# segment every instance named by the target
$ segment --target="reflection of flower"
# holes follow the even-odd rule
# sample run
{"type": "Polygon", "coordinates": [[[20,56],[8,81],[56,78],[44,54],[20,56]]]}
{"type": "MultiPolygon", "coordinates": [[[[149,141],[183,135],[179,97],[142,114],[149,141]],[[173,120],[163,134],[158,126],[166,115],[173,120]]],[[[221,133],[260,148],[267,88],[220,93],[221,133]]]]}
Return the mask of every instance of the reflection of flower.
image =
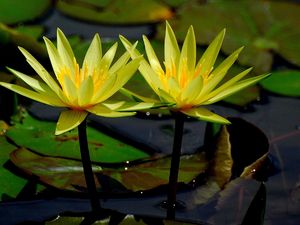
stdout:
{"type": "Polygon", "coordinates": [[[85,56],[82,68],[79,68],[70,45],[62,31],[57,29],[57,49],[49,39],[44,38],[52,66],[58,82],[56,82],[38,61],[29,53],[24,48],[19,48],[29,63],[43,81],[37,80],[29,76],[12,69],[9,70],[30,86],[34,90],[30,90],[20,86],[8,83],[0,82],[1,85],[22,95],[37,101],[53,106],[64,107],[69,109],[62,112],[57,123],[56,134],[61,134],[74,128],[80,124],[86,117],[89,112],[98,115],[108,117],[118,117],[131,115],[135,112],[120,112],[123,111],[133,111],[138,109],[148,108],[154,104],[142,104],[123,102],[105,101],[122,87],[130,78],[138,68],[141,58],[137,58],[127,63],[130,58],[129,53],[125,53],[112,65],[113,60],[117,49],[117,42],[102,56],[101,43],[99,36],[96,34],[85,56]]]}
{"type": "MultiPolygon", "coordinates": [[[[219,84],[237,58],[242,48],[235,51],[219,65],[215,68],[213,68],[215,62],[224,38],[225,30],[221,31],[209,46],[196,65],[196,42],[193,27],[191,26],[188,31],[184,42],[181,51],[180,50],[176,38],[172,29],[168,23],[166,23],[165,46],[164,45],[165,57],[164,61],[165,71],[162,67],[148,39],[144,36],[143,38],[149,63],[145,59],[141,63],[139,69],[141,73],[151,87],[160,98],[162,102],[174,103],[173,110],[178,110],[187,115],[203,120],[221,123],[229,123],[229,121],[201,106],[211,104],[223,99],[236,92],[258,81],[268,75],[262,75],[242,80],[241,79],[250,72],[251,69],[247,69],[226,82],[220,85],[219,84]]],[[[131,55],[133,59],[137,58],[140,54],[137,50],[133,50],[130,42],[123,37],[121,37],[122,42],[131,55]]],[[[128,91],[124,90],[128,94],[133,94],[128,91]]],[[[146,100],[141,97],[140,100],[146,100]]],[[[134,97],[139,98],[136,94],[134,97]]]]}

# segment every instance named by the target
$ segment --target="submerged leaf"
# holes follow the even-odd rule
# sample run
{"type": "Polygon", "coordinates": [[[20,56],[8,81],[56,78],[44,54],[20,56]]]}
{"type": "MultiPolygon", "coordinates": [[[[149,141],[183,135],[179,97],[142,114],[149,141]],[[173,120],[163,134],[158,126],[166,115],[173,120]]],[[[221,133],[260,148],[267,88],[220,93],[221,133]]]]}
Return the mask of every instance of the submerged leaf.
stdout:
{"type": "Polygon", "coordinates": [[[171,10],[165,5],[157,1],[151,0],[119,0],[111,1],[108,3],[101,4],[95,1],[85,0],[70,1],[66,0],[59,0],[56,6],[58,10],[69,16],[76,18],[93,22],[115,24],[132,24],[151,23],[158,22],[163,20],[168,19],[172,16],[171,10]]]}

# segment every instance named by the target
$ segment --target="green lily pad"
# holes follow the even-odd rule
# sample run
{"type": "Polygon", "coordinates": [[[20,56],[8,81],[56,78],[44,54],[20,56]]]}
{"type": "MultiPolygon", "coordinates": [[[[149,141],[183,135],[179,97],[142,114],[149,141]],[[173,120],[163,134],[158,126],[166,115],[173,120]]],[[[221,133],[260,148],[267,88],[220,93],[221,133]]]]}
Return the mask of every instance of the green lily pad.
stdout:
{"type": "MultiPolygon", "coordinates": [[[[38,120],[26,114],[22,121],[16,123],[7,131],[6,136],[19,146],[31,149],[40,154],[52,156],[69,157],[81,160],[77,131],[70,132],[64,135],[56,136],[54,134],[56,123],[38,120]]],[[[99,162],[105,162],[109,163],[116,162],[122,162],[140,159],[150,156],[148,154],[142,151],[104,134],[92,128],[88,128],[87,132],[88,134],[89,148],[92,161],[99,162]]]]}
{"type": "MultiPolygon", "coordinates": [[[[254,67],[256,73],[263,73],[271,70],[273,58],[272,52],[276,52],[292,63],[300,66],[300,46],[299,42],[300,36],[299,26],[300,16],[299,12],[300,8],[299,4],[289,2],[269,1],[259,1],[253,4],[253,1],[248,0],[236,2],[232,1],[211,1],[205,4],[195,1],[189,1],[178,9],[176,17],[170,21],[179,40],[183,40],[185,36],[188,26],[192,24],[195,30],[197,43],[204,45],[208,45],[212,40],[224,27],[228,30],[221,50],[228,55],[241,46],[246,46],[239,58],[239,62],[244,65],[249,65],[254,67]],[[287,17],[286,12],[289,12],[287,17]]],[[[158,37],[162,38],[164,35],[164,26],[160,26],[158,37]]]]}
{"type": "Polygon", "coordinates": [[[0,121],[0,175],[1,173],[0,180],[0,200],[3,200],[3,195],[6,195],[13,198],[17,196],[18,194],[22,189],[26,183],[26,179],[24,179],[14,174],[8,170],[5,166],[9,159],[10,153],[16,149],[17,147],[9,143],[3,135],[8,127],[6,123],[2,121],[0,121]]]}
{"type": "Polygon", "coordinates": [[[49,0],[28,0],[24,1],[14,0],[1,0],[0,3],[0,22],[7,24],[15,24],[17,23],[31,21],[39,17],[47,11],[51,5],[51,1],[49,0]]]}
{"type": "Polygon", "coordinates": [[[268,91],[278,94],[287,96],[296,97],[300,97],[300,71],[298,70],[284,70],[280,71],[275,71],[271,73],[273,74],[266,79],[260,82],[261,86],[268,91]]]}
{"type": "Polygon", "coordinates": [[[28,36],[30,36],[37,40],[38,38],[42,37],[43,31],[44,33],[44,28],[42,26],[38,25],[28,25],[26,26],[19,26],[15,28],[16,30],[17,31],[28,36]]]}
{"type": "Polygon", "coordinates": [[[168,19],[172,16],[172,12],[167,6],[163,4],[158,1],[150,0],[125,0],[105,1],[104,3],[100,3],[100,1],[84,0],[69,1],[67,0],[59,0],[56,5],[57,9],[63,13],[74,18],[88,21],[93,22],[113,24],[132,24],[153,23],[168,19]]]}
{"type": "Polygon", "coordinates": [[[16,46],[20,46],[28,50],[33,53],[38,55],[42,57],[46,57],[47,54],[46,49],[43,45],[37,41],[36,35],[40,32],[38,27],[33,28],[32,26],[29,30],[29,26],[25,32],[25,28],[24,28],[19,31],[16,29],[9,27],[6,25],[0,22],[0,35],[1,37],[1,33],[8,39],[4,41],[7,42],[2,44],[11,43],[16,46]],[[33,34],[28,35],[27,32],[30,32],[33,31],[37,33],[33,34]]]}
{"type": "MultiPolygon", "coordinates": [[[[34,174],[45,184],[61,189],[72,191],[78,191],[78,187],[82,190],[86,189],[86,186],[81,161],[68,158],[53,157],[37,154],[24,148],[22,148],[15,151],[11,154],[11,161],[18,167],[30,175],[34,174]]],[[[117,183],[111,181],[109,184],[107,184],[107,178],[104,185],[110,185],[108,191],[112,192],[121,186],[114,187],[114,184],[119,183],[128,190],[133,191],[142,191],[152,189],[168,183],[170,163],[170,157],[166,157],[135,165],[130,165],[118,168],[107,168],[94,164],[93,166],[94,176],[99,178],[96,184],[99,189],[101,187],[101,177],[105,176],[117,181],[117,183]]],[[[179,177],[179,182],[189,183],[198,175],[204,172],[208,166],[208,162],[206,159],[204,154],[194,154],[196,155],[182,156],[181,161],[179,177]]],[[[102,186],[104,190],[107,187],[102,186]]]]}

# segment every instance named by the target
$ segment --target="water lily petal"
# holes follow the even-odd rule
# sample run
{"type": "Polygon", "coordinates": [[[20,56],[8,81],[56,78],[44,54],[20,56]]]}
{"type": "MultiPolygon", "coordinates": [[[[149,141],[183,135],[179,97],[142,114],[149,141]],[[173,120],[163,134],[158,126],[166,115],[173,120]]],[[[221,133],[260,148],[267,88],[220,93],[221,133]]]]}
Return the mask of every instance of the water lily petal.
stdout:
{"type": "MultiPolygon", "coordinates": [[[[161,88],[161,84],[155,71],[154,71],[146,60],[142,60],[140,63],[139,70],[151,88],[158,94],[159,94],[158,89],[161,88]]],[[[142,56],[137,49],[132,49],[132,45],[133,46],[126,38],[121,35],[119,37],[122,43],[126,49],[130,54],[132,59],[142,56]]]]}
{"type": "Polygon", "coordinates": [[[118,46],[118,43],[115,43],[104,55],[102,59],[100,60],[99,67],[102,71],[102,68],[104,72],[108,71],[113,60],[118,46]]]}
{"type": "Polygon", "coordinates": [[[82,83],[78,91],[78,103],[80,106],[84,106],[90,104],[91,104],[91,100],[94,93],[94,87],[93,80],[91,76],[88,76],[82,83]]]}
{"type": "Polygon", "coordinates": [[[146,36],[144,35],[143,34],[143,39],[145,47],[146,52],[148,59],[149,62],[154,71],[156,71],[158,73],[164,72],[156,55],[156,54],[153,49],[150,42],[146,36]]]}
{"type": "Polygon", "coordinates": [[[130,56],[129,52],[125,52],[111,67],[109,70],[109,74],[111,74],[115,73],[123,66],[127,63],[130,58],[130,56]]]}
{"type": "Polygon", "coordinates": [[[47,95],[47,93],[42,94],[25,88],[17,85],[8,83],[0,82],[0,85],[13,91],[21,95],[39,102],[53,106],[63,107],[67,106],[58,98],[56,98],[50,95],[47,95]]]}
{"type": "Polygon", "coordinates": [[[206,121],[211,122],[219,123],[224,124],[230,124],[230,121],[229,121],[223,117],[220,116],[216,114],[205,108],[200,107],[198,108],[193,108],[186,110],[180,111],[183,113],[194,118],[198,118],[197,119],[206,121]]]}
{"type": "Polygon", "coordinates": [[[158,95],[161,101],[161,102],[166,103],[174,103],[176,102],[174,98],[168,93],[161,89],[157,90],[159,91],[159,95],[158,95]]]}
{"type": "Polygon", "coordinates": [[[239,55],[240,51],[241,52],[243,48],[243,46],[235,51],[222,62],[217,68],[213,70],[211,76],[210,74],[210,79],[203,88],[203,89],[199,97],[206,95],[208,93],[215,88],[224,77],[230,68],[237,59],[239,55]]]}
{"type": "Polygon", "coordinates": [[[111,89],[107,89],[105,93],[103,95],[101,99],[102,102],[110,97],[122,87],[123,87],[125,83],[129,80],[136,71],[139,66],[139,64],[142,59],[142,57],[138,57],[131,61],[126,65],[121,68],[117,73],[117,78],[112,88],[111,89]]]}
{"type": "Polygon", "coordinates": [[[63,64],[69,69],[70,69],[71,75],[74,75],[74,69],[75,71],[74,62],[75,58],[71,47],[67,39],[62,31],[58,28],[57,31],[57,49],[63,64]]]}
{"type": "Polygon", "coordinates": [[[102,55],[102,51],[101,40],[98,34],[96,34],[93,39],[87,51],[84,59],[82,68],[84,69],[87,68],[89,72],[88,71],[88,75],[91,75],[93,72],[95,68],[98,68],[102,55]]]}
{"type": "Polygon", "coordinates": [[[53,70],[57,77],[59,76],[61,70],[64,66],[64,65],[60,56],[55,46],[54,45],[48,38],[44,37],[44,41],[46,45],[47,50],[50,60],[53,70]]]}
{"type": "MultiPolygon", "coordinates": [[[[269,76],[269,74],[264,74],[262,75],[246,79],[239,82],[238,82],[232,86],[230,86],[227,88],[226,88],[213,97],[202,103],[203,105],[210,104],[214,103],[223,99],[247,87],[256,83],[262,79],[263,79],[269,76]]],[[[226,85],[226,84],[227,83],[223,84],[226,85]]],[[[221,85],[220,89],[222,87],[221,85]]]]}
{"type": "Polygon", "coordinates": [[[81,124],[81,123],[86,117],[88,113],[85,111],[78,111],[72,110],[68,110],[66,111],[62,111],[59,117],[56,128],[55,135],[59,135],[71,130],[81,124]]]}
{"type": "Polygon", "coordinates": [[[145,102],[124,102],[124,104],[119,107],[115,109],[116,111],[125,112],[132,111],[136,111],[148,109],[155,107],[158,107],[164,104],[147,103],[145,102]]]}
{"type": "Polygon", "coordinates": [[[89,112],[99,116],[108,117],[121,117],[132,116],[136,114],[135,112],[117,112],[110,109],[104,105],[102,104],[98,104],[86,111],[90,111],[89,112]]]}
{"type": "Polygon", "coordinates": [[[115,74],[111,74],[101,87],[97,90],[94,90],[94,95],[91,101],[94,102],[99,103],[107,99],[108,98],[106,93],[107,93],[113,88],[115,83],[117,79],[117,75],[115,74]]]}
{"type": "Polygon", "coordinates": [[[69,101],[72,105],[78,103],[78,96],[77,89],[72,80],[67,76],[64,77],[64,82],[62,86],[63,86],[64,93],[67,97],[69,101]]]}
{"type": "Polygon", "coordinates": [[[44,83],[25,74],[10,68],[7,68],[7,69],[23,81],[36,91],[42,94],[46,94],[50,96],[58,98],[58,97],[55,92],[53,92],[51,88],[44,83]]]}
{"type": "Polygon", "coordinates": [[[194,77],[194,73],[196,61],[196,42],[195,37],[194,30],[192,26],[190,26],[190,27],[185,38],[181,52],[178,69],[178,80],[183,82],[188,79],[190,79],[194,77]]]}
{"type": "Polygon", "coordinates": [[[130,91],[130,90],[123,88],[122,88],[118,91],[127,97],[131,99],[136,102],[150,102],[157,103],[160,102],[156,99],[146,97],[142,96],[130,91]]]}
{"type": "Polygon", "coordinates": [[[27,61],[36,72],[51,89],[60,97],[62,96],[62,91],[58,84],[40,63],[26,50],[23,48],[19,47],[19,49],[25,57],[27,61]]]}
{"type": "Polygon", "coordinates": [[[220,50],[225,34],[225,29],[223,29],[211,43],[203,54],[198,63],[196,67],[196,71],[201,75],[205,74],[205,75],[210,73],[214,65],[216,59],[220,50]]]}
{"type": "Polygon", "coordinates": [[[197,76],[197,77],[190,81],[188,85],[183,91],[181,97],[183,100],[189,103],[191,102],[198,96],[202,89],[203,85],[203,80],[202,76],[197,76]]]}
{"type": "Polygon", "coordinates": [[[180,50],[177,42],[176,37],[171,27],[167,21],[166,23],[166,27],[164,45],[164,49],[165,61],[166,65],[171,66],[172,66],[173,62],[176,65],[178,65],[180,54],[180,50]]]}

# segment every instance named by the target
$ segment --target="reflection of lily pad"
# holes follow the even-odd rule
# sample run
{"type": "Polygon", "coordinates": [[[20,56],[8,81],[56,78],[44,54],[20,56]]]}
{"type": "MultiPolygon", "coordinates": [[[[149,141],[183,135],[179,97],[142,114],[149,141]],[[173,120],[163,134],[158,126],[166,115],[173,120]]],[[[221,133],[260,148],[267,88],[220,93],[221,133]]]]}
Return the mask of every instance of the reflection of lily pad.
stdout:
{"type": "MultiPolygon", "coordinates": [[[[240,63],[253,66],[258,73],[269,71],[271,67],[273,58],[271,50],[279,54],[294,64],[300,65],[300,32],[298,28],[300,19],[300,5],[293,3],[269,1],[257,1],[254,5],[252,0],[238,2],[232,1],[211,1],[205,4],[195,1],[189,1],[180,8],[175,19],[170,21],[179,39],[183,40],[187,29],[190,24],[193,24],[197,38],[198,43],[208,45],[218,32],[226,26],[227,32],[222,49],[227,55],[241,46],[246,46],[239,59],[240,63]]],[[[162,37],[165,29],[161,27],[159,36],[162,37]]]]}
{"type": "Polygon", "coordinates": [[[261,86],[265,89],[269,91],[277,94],[295,97],[300,97],[300,71],[292,70],[285,70],[281,71],[278,71],[272,72],[272,76],[269,77],[261,82],[261,86]]]}
{"type": "MultiPolygon", "coordinates": [[[[17,123],[9,129],[6,135],[18,145],[24,147],[29,148],[41,154],[53,156],[70,157],[80,159],[80,153],[77,132],[75,131],[68,133],[64,135],[56,136],[54,134],[56,123],[37,120],[27,115],[21,122],[17,123]]],[[[88,130],[88,137],[91,157],[93,161],[100,162],[123,162],[129,160],[134,160],[143,158],[149,156],[146,153],[113,138],[99,132],[94,129],[90,128],[88,130]]]]}
{"type": "Polygon", "coordinates": [[[75,18],[93,22],[105,23],[114,24],[132,24],[151,23],[158,22],[163,20],[168,19],[172,16],[172,12],[167,6],[163,4],[158,1],[150,0],[123,0],[105,1],[102,5],[101,1],[81,0],[72,1],[68,0],[59,0],[56,5],[57,9],[67,15],[75,18]]]}
{"type": "Polygon", "coordinates": [[[1,0],[0,3],[0,22],[2,22],[8,24],[13,24],[21,22],[30,21],[42,15],[49,8],[51,4],[51,0],[28,0],[24,1],[16,0],[1,0]]]}

